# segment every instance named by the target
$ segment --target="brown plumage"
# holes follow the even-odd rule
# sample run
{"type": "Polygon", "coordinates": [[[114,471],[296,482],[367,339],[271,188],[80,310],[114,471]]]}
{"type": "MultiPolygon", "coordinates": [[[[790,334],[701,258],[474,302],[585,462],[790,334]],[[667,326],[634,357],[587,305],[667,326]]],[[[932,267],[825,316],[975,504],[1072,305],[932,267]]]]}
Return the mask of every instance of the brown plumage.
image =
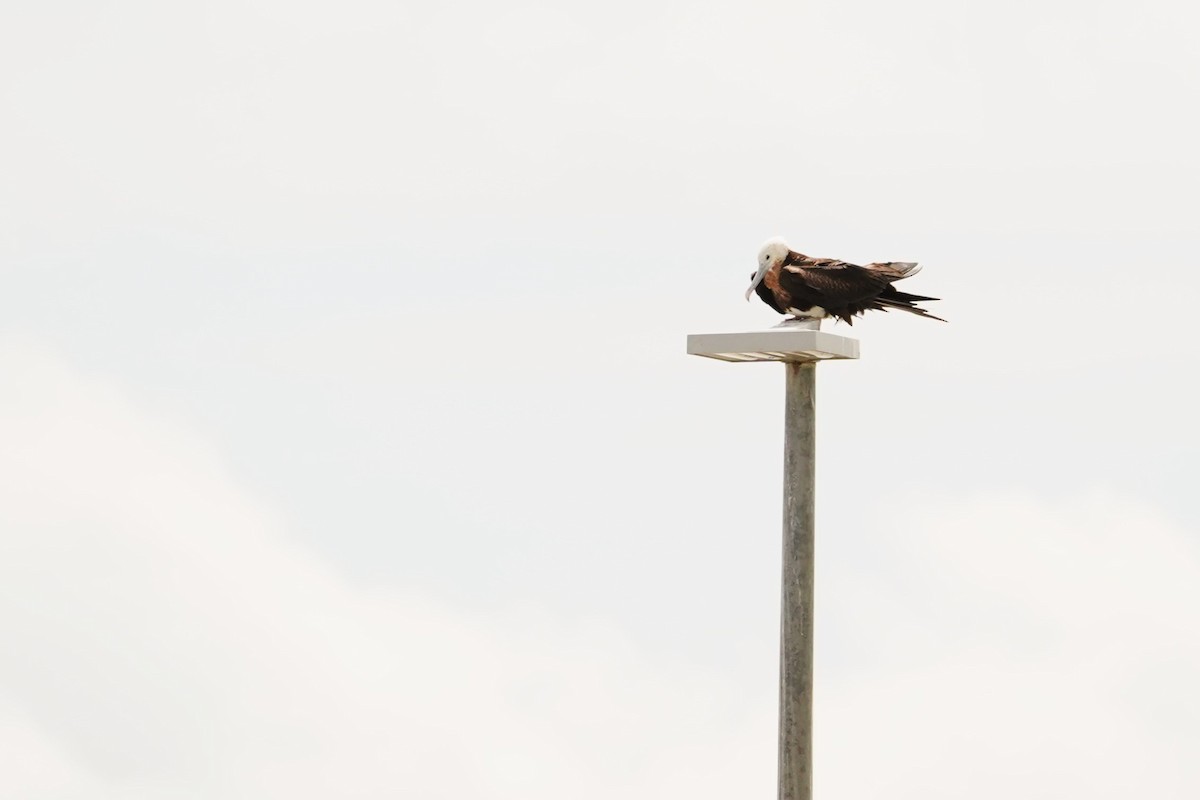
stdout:
{"type": "Polygon", "coordinates": [[[810,257],[792,250],[779,238],[767,242],[759,253],[759,267],[751,287],[766,304],[781,314],[791,314],[798,317],[836,317],[852,325],[853,317],[869,310],[901,310],[928,318],[945,321],[916,306],[917,302],[934,301],[938,298],[899,292],[892,284],[917,273],[920,267],[914,262],[881,262],[861,266],[835,259],[810,257]]]}

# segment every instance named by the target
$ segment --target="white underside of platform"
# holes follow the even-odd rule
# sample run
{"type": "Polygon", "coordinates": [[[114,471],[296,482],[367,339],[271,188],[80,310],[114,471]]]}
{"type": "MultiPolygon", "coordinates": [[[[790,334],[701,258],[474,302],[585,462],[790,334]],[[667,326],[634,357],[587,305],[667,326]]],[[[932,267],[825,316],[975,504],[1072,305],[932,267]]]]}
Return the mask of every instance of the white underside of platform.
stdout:
{"type": "Polygon", "coordinates": [[[762,361],[803,362],[842,359],[857,359],[859,355],[859,340],[811,329],[806,325],[787,325],[766,330],[728,333],[692,334],[688,336],[687,345],[688,354],[732,362],[758,362],[762,361]]]}

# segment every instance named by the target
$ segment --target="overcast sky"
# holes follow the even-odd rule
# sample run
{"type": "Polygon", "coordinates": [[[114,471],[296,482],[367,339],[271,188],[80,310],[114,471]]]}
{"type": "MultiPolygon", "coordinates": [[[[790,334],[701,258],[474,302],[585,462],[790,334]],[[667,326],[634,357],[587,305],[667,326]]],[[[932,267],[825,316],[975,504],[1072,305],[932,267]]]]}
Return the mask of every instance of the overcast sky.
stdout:
{"type": "Polygon", "coordinates": [[[810,255],[923,263],[906,289],[936,296],[949,326],[895,313],[826,329],[861,338],[863,359],[819,368],[816,791],[839,799],[1194,798],[1200,795],[1200,512],[1197,508],[1200,202],[1200,11],[1190,2],[1038,2],[568,3],[52,0],[6,4],[0,14],[0,773],[0,797],[28,800],[291,799],[568,800],[771,797],[774,787],[783,369],[687,358],[685,334],[769,327],[775,313],[742,299],[760,242],[777,234],[810,255]]]}

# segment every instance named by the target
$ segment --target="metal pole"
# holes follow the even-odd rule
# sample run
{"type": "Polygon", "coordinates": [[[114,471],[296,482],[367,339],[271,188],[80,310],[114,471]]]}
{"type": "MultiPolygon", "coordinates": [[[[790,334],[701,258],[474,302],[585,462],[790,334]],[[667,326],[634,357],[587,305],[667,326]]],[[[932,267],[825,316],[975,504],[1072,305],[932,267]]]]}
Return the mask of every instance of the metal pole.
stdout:
{"type": "Polygon", "coordinates": [[[786,363],[785,443],[784,454],[785,463],[780,658],[779,748],[778,762],[779,800],[812,800],[812,732],[815,448],[815,363],[786,363]]]}

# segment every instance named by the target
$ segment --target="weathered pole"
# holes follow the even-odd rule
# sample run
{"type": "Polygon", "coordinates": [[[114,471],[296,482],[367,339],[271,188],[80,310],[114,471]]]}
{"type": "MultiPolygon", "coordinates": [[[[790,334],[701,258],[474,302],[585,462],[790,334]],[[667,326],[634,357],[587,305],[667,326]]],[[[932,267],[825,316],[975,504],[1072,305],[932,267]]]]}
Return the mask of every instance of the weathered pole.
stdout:
{"type": "Polygon", "coordinates": [[[782,580],[781,607],[778,782],[778,800],[812,800],[812,758],[815,446],[815,377],[817,361],[859,358],[858,340],[819,331],[819,320],[790,322],[768,331],[688,335],[688,354],[732,362],[785,362],[786,376],[782,580]]]}
{"type": "Polygon", "coordinates": [[[815,428],[815,363],[785,363],[786,375],[782,580],[781,602],[778,791],[778,800],[812,800],[813,631],[814,561],[815,428]]]}

